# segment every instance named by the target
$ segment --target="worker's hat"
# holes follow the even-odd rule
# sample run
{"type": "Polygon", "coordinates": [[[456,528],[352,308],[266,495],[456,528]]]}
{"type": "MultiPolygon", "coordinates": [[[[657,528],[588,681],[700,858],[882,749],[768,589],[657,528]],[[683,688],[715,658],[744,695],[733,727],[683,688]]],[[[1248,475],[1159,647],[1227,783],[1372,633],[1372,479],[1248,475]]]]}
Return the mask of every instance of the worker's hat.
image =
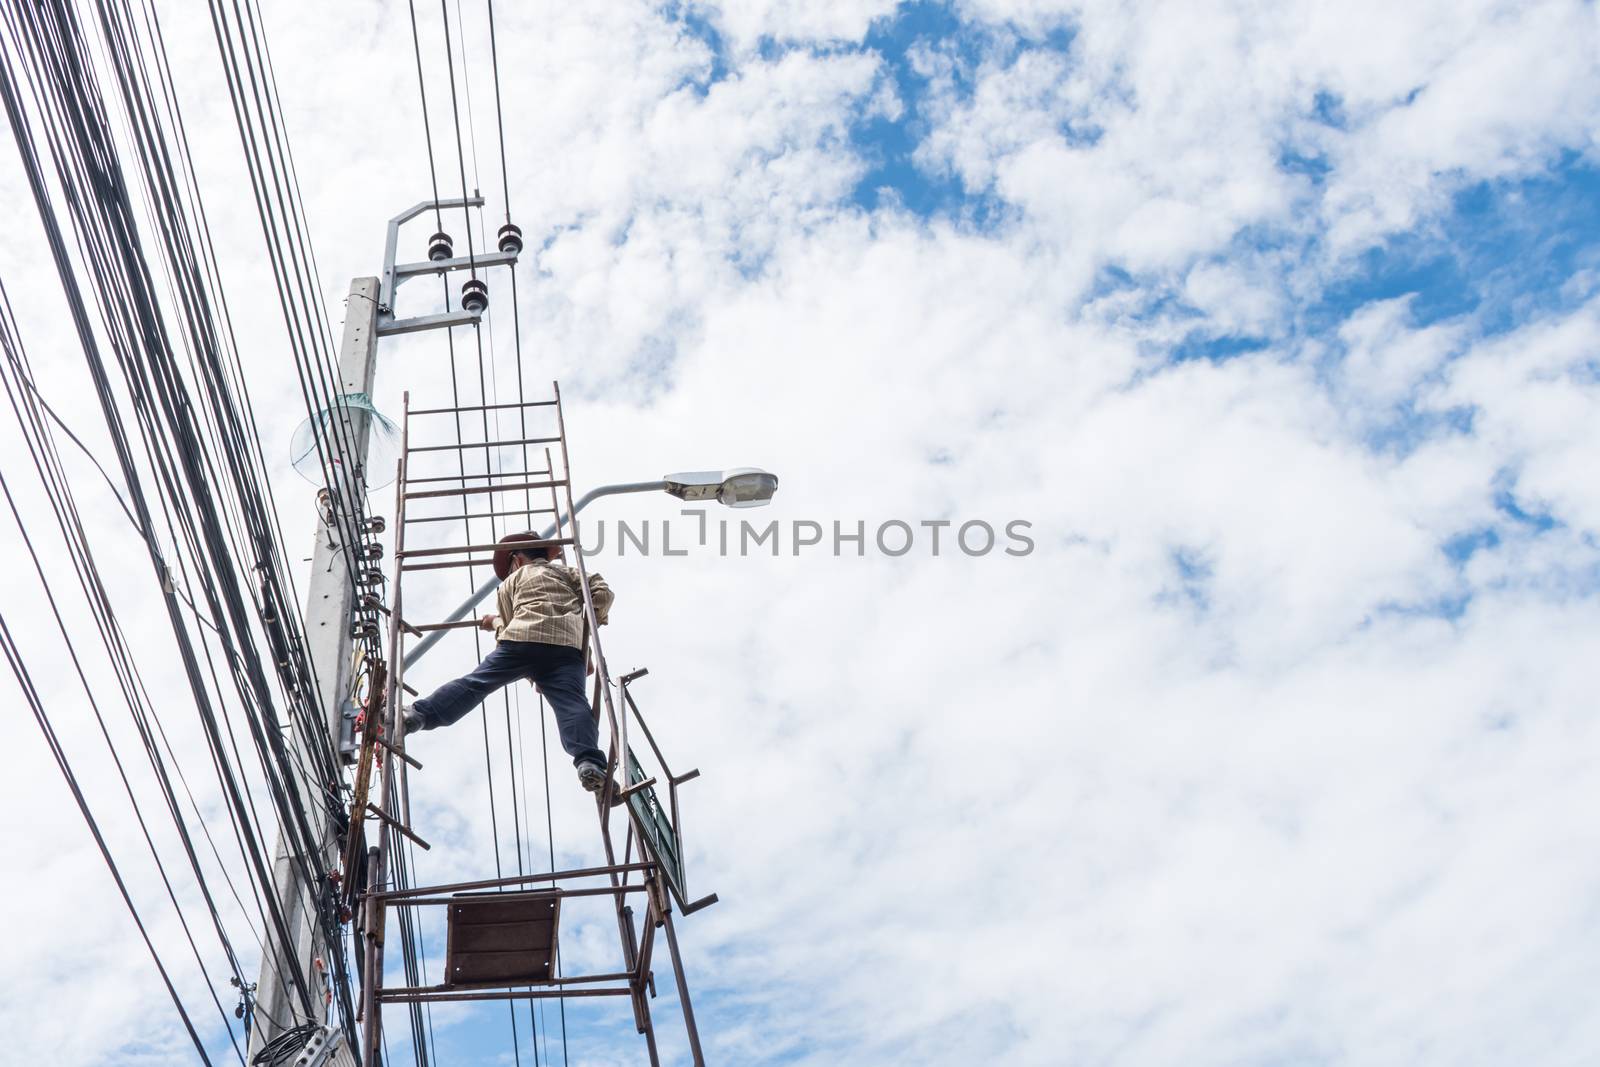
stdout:
{"type": "MultiPolygon", "coordinates": [[[[511,558],[514,552],[520,552],[530,555],[545,555],[548,559],[548,549],[542,546],[530,547],[517,548],[497,547],[493,557],[493,567],[498,579],[504,581],[512,569],[511,558]]],[[[499,545],[503,545],[540,540],[538,533],[527,531],[508,535],[500,539],[499,545]]]]}

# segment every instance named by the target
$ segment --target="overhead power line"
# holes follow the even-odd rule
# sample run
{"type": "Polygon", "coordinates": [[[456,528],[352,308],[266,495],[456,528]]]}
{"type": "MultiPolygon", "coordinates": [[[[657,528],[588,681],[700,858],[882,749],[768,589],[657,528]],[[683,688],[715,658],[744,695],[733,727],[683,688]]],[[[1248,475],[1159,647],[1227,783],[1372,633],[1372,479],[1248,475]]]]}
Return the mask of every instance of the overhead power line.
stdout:
{"type": "MultiPolygon", "coordinates": [[[[82,447],[82,440],[42,398],[6,305],[4,383],[54,523],[52,533],[35,535],[32,516],[11,510],[30,550],[43,538],[63,545],[95,625],[69,627],[44,561],[35,554],[37,576],[76,664],[79,644],[98,638],[165,810],[159,817],[145,810],[103,702],[81,669],[79,675],[131,808],[224,1029],[233,1032],[211,974],[217,964],[243,989],[243,970],[221,901],[232,897],[252,940],[292,944],[287,900],[275,888],[264,814],[282,830],[304,902],[329,946],[329,982],[341,1024],[355,1043],[351,982],[324,841],[330,816],[343,816],[342,772],[327,731],[267,469],[154,7],[99,0],[88,23],[64,0],[43,0],[0,12],[0,97],[92,387],[93,402],[110,444],[109,457],[90,455],[135,530],[122,540],[143,544],[225,816],[244,876],[242,892],[196,804],[187,774],[151,701],[95,563],[95,536],[86,531],[53,439],[58,430],[82,447]],[[203,903],[216,944],[207,949],[185,914],[181,867],[203,903]],[[170,821],[183,857],[175,868],[154,825],[170,821]],[[210,885],[219,868],[229,891],[220,897],[210,885]],[[105,62],[91,59],[96,38],[105,62]],[[210,847],[198,848],[197,823],[210,847]]],[[[317,417],[341,407],[300,196],[276,103],[276,89],[254,5],[212,3],[211,12],[300,383],[326,470],[350,451],[347,419],[317,417]]],[[[203,1061],[207,1045],[160,955],[55,729],[40,704],[35,715],[203,1061]]],[[[330,483],[333,521],[356,562],[370,554],[362,504],[330,483]]],[[[289,973],[299,1015],[310,1019],[323,991],[289,973]]],[[[6,659],[31,700],[37,700],[21,651],[7,635],[6,659]]]]}

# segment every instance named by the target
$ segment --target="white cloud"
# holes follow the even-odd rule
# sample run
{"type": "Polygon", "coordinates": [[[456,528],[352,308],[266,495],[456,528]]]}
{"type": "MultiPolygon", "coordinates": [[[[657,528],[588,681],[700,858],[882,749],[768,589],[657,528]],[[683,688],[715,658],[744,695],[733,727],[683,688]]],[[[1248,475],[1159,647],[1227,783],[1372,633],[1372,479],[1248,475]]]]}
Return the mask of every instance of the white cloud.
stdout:
{"type": "Polygon", "coordinates": [[[1591,301],[1577,312],[1552,322],[1535,324],[1480,348],[1453,364],[1438,398],[1440,403],[1472,405],[1477,411],[1474,426],[1479,442],[1518,474],[1517,493],[1528,511],[1546,510],[1581,532],[1600,528],[1600,502],[1589,467],[1596,445],[1595,416],[1600,400],[1600,383],[1595,382],[1594,361],[1600,333],[1600,307],[1591,301]]]}
{"type": "Polygon", "coordinates": [[[1412,304],[1410,297],[1369,303],[1347,319],[1339,328],[1339,339],[1347,346],[1339,367],[1342,384],[1351,391],[1351,407],[1381,419],[1398,402],[1412,395],[1423,377],[1439,367],[1463,331],[1457,326],[1435,326],[1414,330],[1408,325],[1412,304]]]}

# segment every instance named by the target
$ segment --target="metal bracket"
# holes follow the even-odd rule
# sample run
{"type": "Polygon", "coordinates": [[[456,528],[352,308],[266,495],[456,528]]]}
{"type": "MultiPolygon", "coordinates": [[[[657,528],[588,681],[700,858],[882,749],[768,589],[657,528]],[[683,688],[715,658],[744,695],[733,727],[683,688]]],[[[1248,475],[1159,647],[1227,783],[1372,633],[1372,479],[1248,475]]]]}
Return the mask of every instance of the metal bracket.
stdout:
{"type": "Polygon", "coordinates": [[[353,698],[346,696],[342,701],[339,734],[339,749],[342,764],[349,767],[356,762],[360,747],[355,738],[355,723],[360,713],[360,708],[353,698]]]}
{"type": "Polygon", "coordinates": [[[367,812],[376,817],[381,821],[425,850],[430,850],[432,846],[414,832],[410,828],[375,805],[369,802],[367,806],[367,812]]]}
{"type": "Polygon", "coordinates": [[[390,752],[416,770],[423,770],[423,765],[419,761],[404,752],[379,735],[375,739],[377,744],[390,752]]]}
{"type": "Polygon", "coordinates": [[[688,904],[682,905],[680,910],[683,915],[687,916],[719,902],[719,898],[716,893],[712,893],[698,900],[688,904]]]}
{"type": "Polygon", "coordinates": [[[481,208],[485,202],[481,196],[421,201],[392,218],[388,224],[380,292],[377,302],[377,335],[383,337],[434,329],[479,324],[482,314],[463,310],[398,319],[394,315],[397,287],[407,279],[430,274],[446,274],[454,270],[515,264],[518,254],[495,251],[469,257],[456,257],[445,260],[396,264],[399,228],[405,223],[428,211],[481,208]]]}
{"type": "Polygon", "coordinates": [[[389,316],[380,316],[377,330],[378,336],[389,336],[432,329],[477,324],[482,320],[480,314],[466,311],[455,311],[446,313],[413,317],[397,320],[389,316]]]}

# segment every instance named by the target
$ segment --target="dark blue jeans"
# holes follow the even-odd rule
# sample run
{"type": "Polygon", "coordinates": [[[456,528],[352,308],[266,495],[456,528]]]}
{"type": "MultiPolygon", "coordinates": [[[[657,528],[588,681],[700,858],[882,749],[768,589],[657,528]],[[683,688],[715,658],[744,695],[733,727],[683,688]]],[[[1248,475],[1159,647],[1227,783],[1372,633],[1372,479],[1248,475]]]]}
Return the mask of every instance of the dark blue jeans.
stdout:
{"type": "Polygon", "coordinates": [[[576,763],[591,761],[605,768],[608,757],[597,747],[598,731],[585,690],[586,664],[581,650],[570,646],[536,642],[501,641],[469,675],[444,684],[430,695],[415,702],[412,710],[423,718],[422,730],[454,724],[500,688],[523,679],[532,679],[555,713],[562,746],[576,763]]]}

